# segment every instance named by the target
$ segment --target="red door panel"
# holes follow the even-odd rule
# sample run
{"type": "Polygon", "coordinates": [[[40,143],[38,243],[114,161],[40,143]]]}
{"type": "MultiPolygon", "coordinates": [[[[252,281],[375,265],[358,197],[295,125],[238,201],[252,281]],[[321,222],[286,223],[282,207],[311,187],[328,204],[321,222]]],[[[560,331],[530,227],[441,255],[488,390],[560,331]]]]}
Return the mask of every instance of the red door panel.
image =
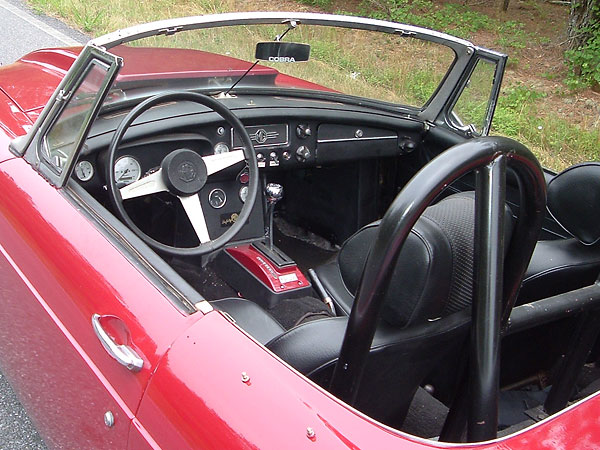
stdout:
{"type": "MultiPolygon", "coordinates": [[[[32,414],[34,422],[40,424],[40,430],[53,444],[73,448],[75,439],[79,434],[96,436],[98,449],[112,440],[105,436],[117,435],[122,447],[127,444],[122,422],[128,422],[134,415],[154,367],[186,322],[201,318],[200,314],[188,317],[181,312],[131,263],[97,230],[95,225],[20,158],[0,163],[0,243],[4,256],[0,286],[0,328],[5,337],[0,344],[0,353],[5,361],[1,363],[8,379],[16,386],[19,396],[32,414]],[[91,320],[93,314],[116,316],[126,330],[127,338],[132,348],[144,359],[143,368],[135,374],[110,357],[93,331],[91,320]],[[116,416],[115,426],[110,429],[104,425],[103,414],[110,409],[116,416]]],[[[117,448],[112,444],[105,448],[117,448]]]]}

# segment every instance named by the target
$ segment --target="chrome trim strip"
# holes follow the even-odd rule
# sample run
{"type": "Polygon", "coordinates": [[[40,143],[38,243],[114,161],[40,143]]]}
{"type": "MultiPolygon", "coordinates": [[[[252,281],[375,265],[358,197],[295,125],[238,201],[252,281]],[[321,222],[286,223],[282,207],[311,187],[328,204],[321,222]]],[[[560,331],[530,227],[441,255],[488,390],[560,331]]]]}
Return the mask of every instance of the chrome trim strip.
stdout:
{"type": "Polygon", "coordinates": [[[399,138],[397,137],[399,136],[382,136],[380,137],[369,137],[355,138],[357,137],[350,138],[328,139],[319,139],[318,138],[317,143],[327,143],[338,142],[361,141],[384,140],[395,139],[399,138]]]}
{"type": "Polygon", "coordinates": [[[247,12],[243,13],[230,13],[188,17],[164,20],[134,26],[116,31],[99,37],[90,41],[95,45],[109,49],[115,46],[143,38],[159,35],[169,35],[183,31],[198,29],[238,25],[261,24],[279,24],[292,20],[305,24],[314,25],[325,25],[387,32],[455,44],[464,47],[476,47],[471,42],[443,33],[415,26],[380,20],[358,17],[312,13],[284,12],[247,12]]]}

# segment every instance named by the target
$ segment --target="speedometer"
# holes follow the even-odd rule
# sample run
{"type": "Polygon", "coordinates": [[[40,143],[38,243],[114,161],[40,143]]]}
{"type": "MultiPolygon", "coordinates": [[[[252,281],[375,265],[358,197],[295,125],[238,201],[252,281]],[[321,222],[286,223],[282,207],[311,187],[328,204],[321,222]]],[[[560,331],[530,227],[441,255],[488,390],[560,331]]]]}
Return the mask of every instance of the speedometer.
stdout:
{"type": "Polygon", "coordinates": [[[130,184],[140,179],[141,175],[141,168],[139,162],[131,156],[124,156],[115,161],[114,173],[116,184],[120,187],[130,184]]]}

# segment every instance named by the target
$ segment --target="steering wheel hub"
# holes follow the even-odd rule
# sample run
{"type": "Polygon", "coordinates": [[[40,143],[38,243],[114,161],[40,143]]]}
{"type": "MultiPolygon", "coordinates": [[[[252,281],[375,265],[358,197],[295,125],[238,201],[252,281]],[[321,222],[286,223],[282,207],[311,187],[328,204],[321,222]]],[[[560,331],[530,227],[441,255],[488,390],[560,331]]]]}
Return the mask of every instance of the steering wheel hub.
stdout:
{"type": "Polygon", "coordinates": [[[164,158],[161,164],[162,176],[164,182],[170,192],[176,195],[186,196],[192,195],[200,191],[206,183],[208,175],[206,165],[202,158],[194,151],[187,149],[180,149],[172,152],[164,158]]]}

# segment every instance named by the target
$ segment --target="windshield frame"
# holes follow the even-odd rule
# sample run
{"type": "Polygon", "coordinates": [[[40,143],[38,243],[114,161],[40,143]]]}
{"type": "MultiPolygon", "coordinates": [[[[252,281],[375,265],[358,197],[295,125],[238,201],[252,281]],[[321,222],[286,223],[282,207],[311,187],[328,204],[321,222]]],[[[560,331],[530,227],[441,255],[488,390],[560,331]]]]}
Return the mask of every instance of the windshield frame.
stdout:
{"type": "Polygon", "coordinates": [[[107,34],[89,42],[93,44],[108,49],[137,40],[160,35],[168,36],[185,31],[242,25],[275,24],[292,24],[317,25],[382,32],[409,38],[414,38],[443,45],[453,50],[455,59],[429,100],[422,106],[414,106],[368,100],[374,105],[379,103],[387,110],[395,109],[399,112],[416,111],[416,115],[422,120],[433,123],[438,119],[451,98],[470,63],[476,54],[482,51],[489,55],[493,54],[500,58],[504,55],[476,46],[470,42],[447,34],[415,26],[361,17],[312,13],[284,12],[247,12],[243,13],[231,13],[197,16],[164,20],[134,26],[107,34]]]}

